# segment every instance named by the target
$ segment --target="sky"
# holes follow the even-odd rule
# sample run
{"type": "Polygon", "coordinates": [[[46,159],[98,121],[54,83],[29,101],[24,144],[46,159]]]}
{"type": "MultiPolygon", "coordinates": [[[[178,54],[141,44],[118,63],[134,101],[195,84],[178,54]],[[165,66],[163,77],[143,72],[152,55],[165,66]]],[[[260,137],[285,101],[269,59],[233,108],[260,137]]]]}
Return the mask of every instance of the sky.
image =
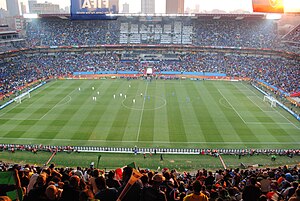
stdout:
{"type": "MultiPolygon", "coordinates": [[[[187,8],[194,9],[198,4],[200,11],[210,11],[214,9],[224,10],[228,12],[231,11],[241,9],[247,11],[252,11],[252,0],[185,0],[185,11],[187,8]]],[[[120,11],[122,11],[122,4],[129,3],[130,7],[130,13],[139,13],[141,8],[141,0],[119,0],[120,4],[120,11]]],[[[300,12],[300,0],[284,0],[285,11],[291,11],[300,12]]],[[[70,0],[37,0],[42,3],[46,1],[56,4],[59,4],[61,8],[65,8],[66,6],[70,6],[70,0]]],[[[156,13],[165,13],[165,0],[155,0],[156,6],[156,13]]],[[[0,0],[0,8],[6,9],[6,0],[0,0]]],[[[19,2],[23,2],[27,5],[28,0],[19,0],[19,2]]]]}

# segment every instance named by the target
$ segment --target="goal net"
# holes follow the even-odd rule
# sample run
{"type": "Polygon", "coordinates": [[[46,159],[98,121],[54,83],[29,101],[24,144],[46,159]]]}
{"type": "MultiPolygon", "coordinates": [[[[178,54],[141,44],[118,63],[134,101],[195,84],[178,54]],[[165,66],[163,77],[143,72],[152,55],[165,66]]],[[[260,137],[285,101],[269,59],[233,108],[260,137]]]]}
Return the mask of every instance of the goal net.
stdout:
{"type": "Polygon", "coordinates": [[[264,101],[265,102],[269,102],[271,105],[271,107],[276,107],[276,99],[270,96],[264,96],[263,102],[264,101]]]}
{"type": "Polygon", "coordinates": [[[27,98],[30,98],[30,93],[28,92],[26,92],[20,95],[15,98],[15,102],[19,103],[23,102],[21,101],[27,98]]]}

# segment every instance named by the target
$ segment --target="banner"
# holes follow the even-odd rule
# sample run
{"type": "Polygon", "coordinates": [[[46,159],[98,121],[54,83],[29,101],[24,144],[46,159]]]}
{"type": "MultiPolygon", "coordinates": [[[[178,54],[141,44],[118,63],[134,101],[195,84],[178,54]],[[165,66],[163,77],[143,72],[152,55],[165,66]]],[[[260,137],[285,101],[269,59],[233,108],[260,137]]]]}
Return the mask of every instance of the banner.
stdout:
{"type": "MultiPolygon", "coordinates": [[[[0,172],[0,184],[15,185],[16,185],[15,179],[14,176],[15,172],[11,171],[6,171],[8,172],[0,172]]],[[[13,200],[23,201],[22,200],[23,196],[20,188],[17,189],[13,191],[7,192],[8,197],[9,197],[13,200]]]]}
{"type": "Polygon", "coordinates": [[[296,92],[292,94],[291,93],[290,97],[300,97],[300,92],[296,92]]]}
{"type": "Polygon", "coordinates": [[[284,0],[252,0],[253,12],[273,13],[282,13],[284,12],[283,1],[284,0]]]}
{"type": "Polygon", "coordinates": [[[125,187],[121,193],[120,194],[117,200],[118,201],[122,201],[122,200],[127,193],[135,182],[143,176],[138,170],[135,169],[134,168],[131,176],[125,187]]]}
{"type": "Polygon", "coordinates": [[[117,11],[115,7],[109,8],[109,1],[107,0],[71,0],[71,19],[76,20],[113,20],[118,18],[115,16],[109,15],[117,13],[117,11]]]}

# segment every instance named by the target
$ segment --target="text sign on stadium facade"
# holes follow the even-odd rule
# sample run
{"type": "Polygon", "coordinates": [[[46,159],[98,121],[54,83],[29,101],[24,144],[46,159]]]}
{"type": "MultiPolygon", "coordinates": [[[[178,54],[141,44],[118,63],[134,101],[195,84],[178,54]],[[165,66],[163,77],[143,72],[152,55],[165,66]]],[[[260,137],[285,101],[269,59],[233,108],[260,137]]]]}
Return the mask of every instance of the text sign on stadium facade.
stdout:
{"type": "Polygon", "coordinates": [[[81,20],[90,19],[116,19],[110,15],[108,16],[107,14],[117,13],[116,12],[115,8],[110,9],[108,6],[108,1],[106,0],[71,0],[71,18],[74,19],[83,19],[81,20]]]}

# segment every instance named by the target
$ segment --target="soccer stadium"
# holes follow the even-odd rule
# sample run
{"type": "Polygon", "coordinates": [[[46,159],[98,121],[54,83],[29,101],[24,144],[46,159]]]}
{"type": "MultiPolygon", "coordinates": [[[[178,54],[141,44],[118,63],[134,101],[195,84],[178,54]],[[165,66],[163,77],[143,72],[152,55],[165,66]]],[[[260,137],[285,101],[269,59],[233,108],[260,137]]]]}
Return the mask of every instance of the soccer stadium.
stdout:
{"type": "MultiPolygon", "coordinates": [[[[114,9],[113,14],[102,14],[91,20],[73,14],[40,14],[33,17],[24,17],[21,30],[15,30],[4,24],[0,26],[1,42],[0,53],[0,200],[50,201],[85,200],[105,200],[156,201],[191,200],[194,195],[199,200],[273,200],[300,200],[300,194],[300,115],[300,14],[285,14],[279,19],[270,19],[267,13],[230,14],[218,13],[178,14],[116,14],[114,9]]],[[[84,6],[95,5],[85,0],[84,6]]],[[[253,3],[264,0],[253,0],[253,3]]]]}

